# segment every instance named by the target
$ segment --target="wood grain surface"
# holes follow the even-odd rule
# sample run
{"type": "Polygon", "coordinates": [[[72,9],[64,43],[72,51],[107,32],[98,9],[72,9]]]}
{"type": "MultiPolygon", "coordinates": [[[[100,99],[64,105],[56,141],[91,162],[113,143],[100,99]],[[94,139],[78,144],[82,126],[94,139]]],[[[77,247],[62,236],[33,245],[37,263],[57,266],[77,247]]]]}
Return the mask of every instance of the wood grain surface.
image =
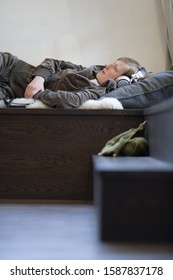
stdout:
{"type": "Polygon", "coordinates": [[[139,123],[143,121],[143,112],[140,110],[75,110],[37,109],[0,109],[0,198],[11,198],[54,199],[84,199],[88,200],[92,199],[93,192],[92,161],[92,155],[97,154],[109,139],[122,132],[132,127],[136,127],[139,123]]]}

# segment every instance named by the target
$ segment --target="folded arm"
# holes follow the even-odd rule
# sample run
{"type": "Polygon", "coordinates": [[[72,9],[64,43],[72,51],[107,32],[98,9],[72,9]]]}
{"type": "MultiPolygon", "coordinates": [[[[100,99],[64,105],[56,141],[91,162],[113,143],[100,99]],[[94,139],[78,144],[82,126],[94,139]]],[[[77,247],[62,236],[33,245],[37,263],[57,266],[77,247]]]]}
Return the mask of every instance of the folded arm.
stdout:
{"type": "Polygon", "coordinates": [[[82,90],[73,92],[63,91],[59,90],[55,92],[48,90],[35,94],[34,98],[41,100],[43,103],[50,107],[55,108],[76,108],[80,106],[81,104],[90,99],[92,99],[96,100],[102,96],[105,95],[105,91],[102,89],[99,90],[101,91],[97,91],[97,92],[92,89],[86,89],[82,90]]]}
{"type": "Polygon", "coordinates": [[[44,83],[48,81],[52,76],[62,70],[69,69],[73,69],[79,71],[83,70],[87,67],[80,66],[82,65],[77,65],[67,61],[51,59],[50,58],[46,58],[41,64],[36,67],[33,73],[33,79],[30,84],[28,84],[27,88],[26,88],[24,96],[27,98],[32,98],[36,93],[40,91],[40,92],[44,91],[44,83]]]}

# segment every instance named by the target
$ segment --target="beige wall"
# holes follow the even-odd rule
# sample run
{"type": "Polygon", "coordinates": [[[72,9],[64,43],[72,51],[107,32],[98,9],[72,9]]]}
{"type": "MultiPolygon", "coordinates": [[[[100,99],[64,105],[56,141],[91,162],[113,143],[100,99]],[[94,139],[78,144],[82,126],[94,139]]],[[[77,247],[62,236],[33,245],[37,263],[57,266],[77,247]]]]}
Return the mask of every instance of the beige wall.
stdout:
{"type": "Polygon", "coordinates": [[[0,20],[0,51],[8,51],[33,64],[37,64],[46,57],[50,57],[67,60],[85,65],[96,64],[94,63],[103,64],[114,61],[117,57],[124,56],[129,56],[138,60],[151,71],[160,71],[166,69],[167,59],[167,52],[164,37],[164,32],[161,5],[161,0],[79,0],[51,0],[47,1],[43,0],[0,0],[1,13],[0,20]]]}

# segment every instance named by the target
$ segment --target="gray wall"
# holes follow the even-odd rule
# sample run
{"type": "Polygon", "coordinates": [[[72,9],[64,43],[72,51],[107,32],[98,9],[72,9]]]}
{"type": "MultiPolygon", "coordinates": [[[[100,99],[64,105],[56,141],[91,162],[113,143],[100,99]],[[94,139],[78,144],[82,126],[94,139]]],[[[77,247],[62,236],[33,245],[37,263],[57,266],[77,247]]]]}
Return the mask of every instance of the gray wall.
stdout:
{"type": "Polygon", "coordinates": [[[47,1],[43,0],[0,0],[1,13],[0,20],[0,51],[8,51],[29,62],[35,65],[42,61],[46,57],[51,57],[59,59],[69,60],[73,62],[85,65],[110,63],[120,56],[129,56],[135,58],[150,71],[160,71],[165,69],[167,64],[167,50],[164,37],[164,29],[161,6],[161,0],[86,0],[51,0],[47,1]]]}

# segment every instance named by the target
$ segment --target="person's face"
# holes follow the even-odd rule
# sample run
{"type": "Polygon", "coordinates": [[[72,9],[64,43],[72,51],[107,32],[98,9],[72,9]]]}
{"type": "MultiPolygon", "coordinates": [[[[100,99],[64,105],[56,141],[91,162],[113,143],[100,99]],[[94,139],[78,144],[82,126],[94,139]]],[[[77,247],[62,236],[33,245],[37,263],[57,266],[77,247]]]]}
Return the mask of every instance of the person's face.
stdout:
{"type": "Polygon", "coordinates": [[[114,80],[118,77],[122,75],[124,75],[124,73],[128,72],[128,71],[130,68],[130,66],[124,62],[120,60],[116,60],[114,63],[110,64],[106,64],[104,68],[98,73],[97,73],[96,77],[100,85],[107,81],[108,80],[112,79],[114,80]]]}

